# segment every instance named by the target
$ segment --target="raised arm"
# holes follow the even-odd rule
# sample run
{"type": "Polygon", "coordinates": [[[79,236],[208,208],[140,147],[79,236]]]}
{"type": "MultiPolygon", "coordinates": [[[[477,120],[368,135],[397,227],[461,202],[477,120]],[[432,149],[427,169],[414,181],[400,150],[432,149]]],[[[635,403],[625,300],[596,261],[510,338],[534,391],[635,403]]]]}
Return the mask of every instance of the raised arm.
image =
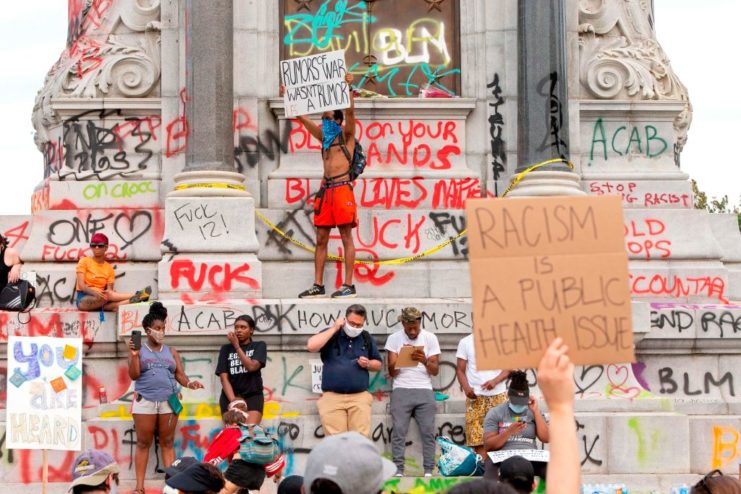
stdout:
{"type": "Polygon", "coordinates": [[[334,325],[327,329],[310,337],[307,343],[307,350],[312,353],[320,352],[321,350],[327,343],[343,326],[345,322],[345,318],[339,318],[335,321],[334,325]]]}
{"type": "Polygon", "coordinates": [[[352,137],[353,139],[355,135],[355,124],[354,101],[354,91],[351,84],[354,79],[352,73],[346,73],[345,80],[350,88],[350,105],[345,111],[345,127],[344,131],[345,135],[345,139],[348,143],[352,137]]]}
{"type": "Polygon", "coordinates": [[[567,354],[568,348],[560,338],[556,338],[549,346],[538,367],[538,379],[539,387],[545,398],[550,414],[550,461],[547,468],[548,482],[546,489],[547,494],[575,493],[579,491],[580,481],[580,465],[574,411],[574,386],[573,377],[574,367],[567,354]]]}
{"type": "MultiPolygon", "coordinates": [[[[302,124],[312,136],[321,141],[323,140],[323,132],[312,120],[305,116],[301,115],[296,117],[302,124]]],[[[285,91],[285,86],[280,84],[279,90],[279,94],[282,98],[285,91]]]]}

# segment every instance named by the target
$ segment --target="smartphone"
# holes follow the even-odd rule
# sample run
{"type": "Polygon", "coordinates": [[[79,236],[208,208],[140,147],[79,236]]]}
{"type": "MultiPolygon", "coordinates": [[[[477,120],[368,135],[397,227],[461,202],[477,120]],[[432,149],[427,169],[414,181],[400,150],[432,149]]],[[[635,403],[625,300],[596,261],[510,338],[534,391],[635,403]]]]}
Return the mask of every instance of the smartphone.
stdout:
{"type": "Polygon", "coordinates": [[[133,330],[131,334],[133,343],[134,343],[134,349],[136,350],[140,350],[141,348],[141,331],[137,330],[133,330]]]}

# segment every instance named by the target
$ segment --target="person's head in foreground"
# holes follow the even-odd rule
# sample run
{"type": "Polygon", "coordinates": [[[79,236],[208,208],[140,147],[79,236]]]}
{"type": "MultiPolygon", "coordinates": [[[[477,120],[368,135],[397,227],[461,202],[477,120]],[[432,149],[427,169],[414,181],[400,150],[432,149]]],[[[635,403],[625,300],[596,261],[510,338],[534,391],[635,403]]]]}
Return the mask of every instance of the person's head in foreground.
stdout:
{"type": "Polygon", "coordinates": [[[449,490],[446,494],[517,494],[513,487],[507,484],[484,479],[473,480],[473,481],[460,483],[449,490]]]}
{"type": "Polygon", "coordinates": [[[111,491],[113,484],[118,485],[119,481],[119,468],[115,461],[111,456],[104,452],[95,450],[89,450],[80,454],[73,463],[72,470],[72,482],[70,489],[73,494],[84,493],[107,493],[111,491]]]}
{"type": "Polygon", "coordinates": [[[302,490],[303,480],[304,480],[303,476],[297,475],[292,475],[283,479],[278,485],[277,490],[277,494],[301,494],[302,490]]]}
{"type": "Polygon", "coordinates": [[[304,474],[303,494],[376,494],[382,491],[384,482],[396,472],[396,466],[390,461],[383,458],[370,440],[357,432],[347,432],[325,438],[309,453],[304,474]]]}
{"type": "Polygon", "coordinates": [[[706,475],[692,487],[690,494],[741,494],[741,482],[730,476],[724,475],[721,471],[716,469],[710,472],[706,475]]]}
{"type": "Polygon", "coordinates": [[[520,456],[512,456],[501,463],[499,469],[499,478],[501,482],[508,484],[514,488],[520,494],[530,494],[535,488],[534,473],[534,469],[531,462],[520,456]]]}
{"type": "Polygon", "coordinates": [[[166,480],[184,471],[191,466],[200,462],[194,457],[190,456],[183,456],[185,457],[178,458],[174,460],[170,467],[165,468],[165,480],[166,480]]]}
{"type": "Polygon", "coordinates": [[[510,410],[517,415],[525,413],[528,409],[529,395],[529,387],[526,372],[517,370],[519,371],[512,371],[509,376],[510,380],[508,390],[508,401],[510,410]]]}
{"type": "Polygon", "coordinates": [[[212,465],[205,463],[196,463],[183,471],[166,480],[166,485],[177,490],[182,494],[218,494],[224,486],[224,479],[219,469],[212,465]]]}

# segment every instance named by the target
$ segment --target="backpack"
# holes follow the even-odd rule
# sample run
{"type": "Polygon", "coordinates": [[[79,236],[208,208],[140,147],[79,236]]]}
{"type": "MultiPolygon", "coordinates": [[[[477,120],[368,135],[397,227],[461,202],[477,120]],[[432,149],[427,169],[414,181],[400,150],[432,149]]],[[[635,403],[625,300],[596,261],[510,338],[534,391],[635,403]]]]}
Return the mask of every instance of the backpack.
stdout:
{"type": "Polygon", "coordinates": [[[277,441],[266,433],[260,425],[239,425],[243,435],[240,439],[240,445],[239,452],[241,460],[249,463],[261,465],[266,465],[272,462],[276,457],[280,455],[280,448],[277,441]]]}
{"type": "Polygon", "coordinates": [[[20,280],[14,283],[9,283],[0,290],[0,310],[15,311],[24,312],[30,309],[36,298],[34,286],[26,280],[20,280]]]}
{"type": "Polygon", "coordinates": [[[356,138],[353,155],[351,156],[345,144],[343,133],[340,131],[339,138],[340,146],[348,161],[350,166],[349,173],[351,182],[355,180],[362,174],[367,163],[367,159],[361,144],[356,138]]]}
{"type": "Polygon", "coordinates": [[[436,439],[438,444],[441,448],[442,453],[438,461],[438,467],[440,474],[446,477],[461,476],[482,476],[484,472],[484,466],[483,459],[470,448],[461,445],[457,445],[448,438],[444,436],[438,436],[436,439]]]}

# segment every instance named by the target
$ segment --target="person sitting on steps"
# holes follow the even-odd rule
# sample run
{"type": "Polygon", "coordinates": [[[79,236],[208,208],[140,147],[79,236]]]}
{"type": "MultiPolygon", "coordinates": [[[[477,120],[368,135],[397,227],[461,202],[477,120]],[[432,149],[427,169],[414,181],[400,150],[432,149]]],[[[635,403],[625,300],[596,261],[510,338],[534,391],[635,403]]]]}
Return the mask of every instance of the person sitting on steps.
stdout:
{"type": "Polygon", "coordinates": [[[119,293],[114,290],[115,274],[113,267],[105,258],[109,242],[107,236],[101,233],[95,233],[91,238],[90,245],[93,255],[80,259],[76,268],[76,289],[75,304],[78,309],[85,311],[114,311],[121,305],[129,303],[136,303],[149,300],[152,290],[149,286],[133,294],[129,293],[119,293]]]}

